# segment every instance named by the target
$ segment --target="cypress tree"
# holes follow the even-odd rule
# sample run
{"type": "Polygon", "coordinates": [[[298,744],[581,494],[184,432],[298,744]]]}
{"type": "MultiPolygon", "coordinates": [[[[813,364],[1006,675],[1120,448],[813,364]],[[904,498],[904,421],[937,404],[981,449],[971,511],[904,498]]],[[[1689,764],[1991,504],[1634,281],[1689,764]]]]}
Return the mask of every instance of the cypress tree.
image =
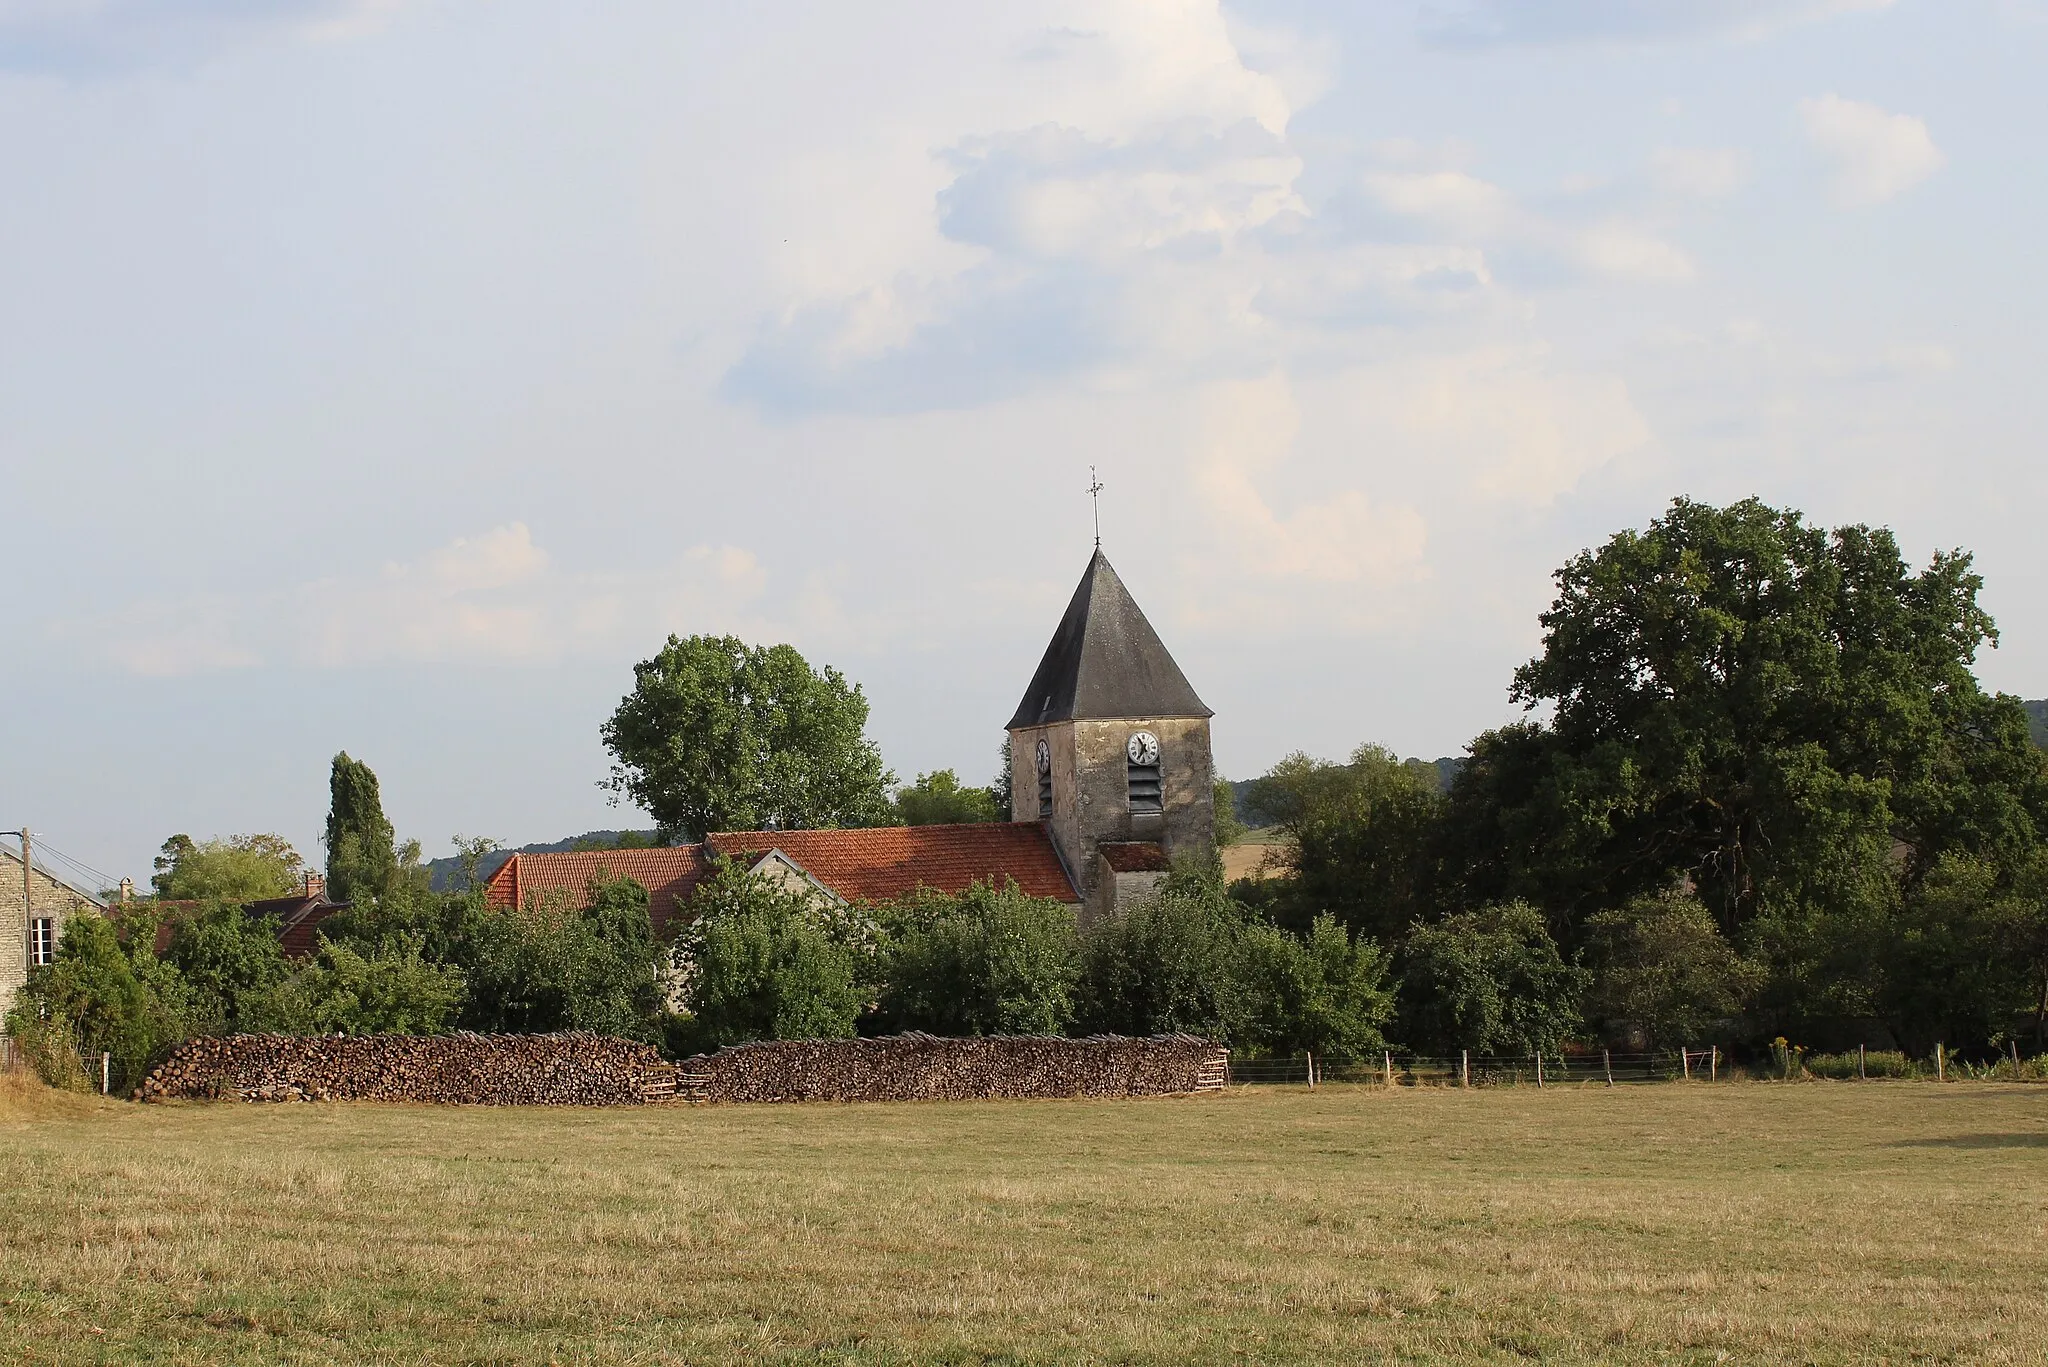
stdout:
{"type": "Polygon", "coordinates": [[[328,895],[335,901],[354,901],[376,897],[389,887],[395,875],[394,829],[383,813],[377,777],[369,767],[343,752],[333,758],[330,781],[331,803],[325,837],[328,859],[328,895]]]}

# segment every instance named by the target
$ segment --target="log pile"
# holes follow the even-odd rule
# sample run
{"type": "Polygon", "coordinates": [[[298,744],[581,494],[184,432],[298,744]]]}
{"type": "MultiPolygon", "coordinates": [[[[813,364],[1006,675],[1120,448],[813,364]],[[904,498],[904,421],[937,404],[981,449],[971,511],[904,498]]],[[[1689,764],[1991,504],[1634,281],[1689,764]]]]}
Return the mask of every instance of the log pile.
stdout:
{"type": "Polygon", "coordinates": [[[1138,1038],[1103,1036],[1080,1039],[1049,1037],[946,1038],[911,1033],[881,1038],[766,1042],[737,1045],[678,1064],[679,1095],[691,1101],[742,1102],[953,1100],[999,1098],[1126,1097],[1183,1093],[1220,1088],[1227,1051],[1214,1041],[1186,1034],[1138,1038]]]}
{"type": "Polygon", "coordinates": [[[651,1045],[584,1032],[545,1035],[489,1035],[462,1033],[434,1036],[303,1037],[260,1035],[194,1038],[179,1045],[134,1093],[138,1100],[214,1098],[270,1101],[365,1100],[498,1105],[637,1105],[674,1075],[651,1045]]]}

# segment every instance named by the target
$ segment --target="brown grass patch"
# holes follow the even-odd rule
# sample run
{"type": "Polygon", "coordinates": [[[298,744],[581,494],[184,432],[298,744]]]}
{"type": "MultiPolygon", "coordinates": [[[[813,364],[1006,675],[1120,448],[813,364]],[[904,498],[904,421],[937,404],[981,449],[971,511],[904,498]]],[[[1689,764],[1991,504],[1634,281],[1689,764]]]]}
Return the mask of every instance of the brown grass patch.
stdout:
{"type": "Polygon", "coordinates": [[[2042,1361],[2048,1279],[2048,1092],[2011,1086],[1868,1083],[1476,1091],[1258,1090],[1197,1099],[574,1111],[322,1105],[134,1107],[77,1097],[78,1113],[0,1129],[0,1309],[13,1361],[384,1363],[1427,1362],[1808,1363],[2042,1361]]]}

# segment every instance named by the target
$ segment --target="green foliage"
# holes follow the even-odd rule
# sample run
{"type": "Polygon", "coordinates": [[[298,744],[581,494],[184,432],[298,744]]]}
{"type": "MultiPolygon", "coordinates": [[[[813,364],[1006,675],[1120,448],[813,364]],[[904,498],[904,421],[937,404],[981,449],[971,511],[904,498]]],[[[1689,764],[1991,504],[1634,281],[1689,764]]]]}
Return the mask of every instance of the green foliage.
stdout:
{"type": "MultiPolygon", "coordinates": [[[[377,776],[364,764],[341,752],[332,761],[330,780],[331,805],[326,827],[328,896],[335,901],[369,900],[384,894],[398,877],[399,863],[393,827],[383,813],[377,776]]],[[[417,845],[412,848],[417,863],[417,845]]]]}
{"type": "Polygon", "coordinates": [[[157,965],[148,944],[131,938],[125,945],[114,923],[98,915],[80,915],[69,919],[52,963],[33,967],[7,1019],[9,1033],[34,1039],[47,1058],[38,1069],[52,1085],[72,1085],[71,1071],[55,1051],[62,1045],[96,1056],[103,1052],[112,1054],[111,1082],[115,1089],[125,1091],[140,1079],[159,1057],[186,1033],[175,996],[177,979],[157,965]]]}
{"type": "Polygon", "coordinates": [[[1073,912],[1065,903],[1026,896],[1012,880],[999,889],[980,882],[953,896],[925,890],[887,910],[890,932],[884,952],[879,1013],[886,1030],[914,1029],[947,1036],[1059,1034],[1072,1022],[1079,942],[1073,912]]]}
{"type": "Polygon", "coordinates": [[[266,917],[250,915],[237,903],[217,902],[175,924],[164,958],[179,974],[185,989],[184,1024],[194,1035],[251,1032],[264,1028],[247,1020],[247,1013],[290,975],[291,970],[278,945],[276,922],[266,917]]]}
{"type": "Polygon", "coordinates": [[[226,900],[244,902],[287,895],[298,886],[303,860],[284,838],[274,834],[241,835],[197,843],[183,833],[166,839],[156,860],[152,885],[158,897],[167,900],[226,900]]]}
{"type": "Polygon", "coordinates": [[[1219,850],[1237,844],[1248,830],[1237,815],[1235,785],[1225,778],[1217,777],[1212,788],[1214,815],[1214,840],[1219,850]]]}
{"type": "Polygon", "coordinates": [[[1011,740],[1006,733],[999,746],[999,763],[996,775],[990,788],[998,815],[996,819],[1006,821],[1011,819],[1013,808],[1011,740]]]}
{"type": "Polygon", "coordinates": [[[365,954],[350,945],[323,941],[314,960],[247,1005],[245,1025],[249,1030],[294,1034],[434,1034],[447,1029],[466,997],[464,977],[460,969],[424,960],[418,937],[406,937],[365,954]]]}
{"type": "Polygon", "coordinates": [[[83,1062],[81,1046],[68,1021],[44,1019],[17,1003],[7,1022],[10,1036],[31,1070],[45,1085],[65,1091],[84,1092],[96,1090],[97,1078],[89,1076],[83,1062]]]}
{"type": "Polygon", "coordinates": [[[1763,970],[1743,959],[1720,933],[1710,912],[1693,896],[1671,892],[1635,899],[1626,907],[1596,914],[1588,920],[1584,961],[1594,974],[1585,1000],[1588,1013],[1615,1028],[1639,1032],[1643,1043],[1654,1048],[1679,1047],[1706,1039],[1714,1025],[1740,1014],[1763,981],[1763,970]]]}
{"type": "Polygon", "coordinates": [[[472,1030],[530,1033],[583,1029],[630,1038],[653,1039],[660,1007],[662,953],[653,941],[646,889],[629,878],[598,879],[589,884],[583,908],[570,907],[560,900],[537,900],[524,907],[503,909],[486,906],[479,896],[420,898],[417,912],[403,920],[360,927],[387,945],[395,932],[416,931],[430,957],[461,971],[469,990],[459,1023],[472,1030]]]}
{"type": "Polygon", "coordinates": [[[863,735],[869,708],[862,691],[831,667],[815,671],[792,646],[752,647],[732,637],[671,637],[661,653],[635,667],[635,686],[600,732],[614,759],[610,785],[652,814],[667,835],[699,836],[716,830],[846,827],[882,824],[890,817],[887,791],[894,777],[884,770],[878,749],[863,735]]]}
{"type": "MultiPolygon", "coordinates": [[[[1923,1064],[1898,1051],[1868,1051],[1861,1060],[1862,1076],[1866,1078],[1903,1078],[1932,1077],[1935,1071],[1932,1063],[1923,1064]]],[[[1813,1076],[1835,1079],[1856,1079],[1859,1075],[1859,1056],[1853,1052],[1836,1054],[1822,1054],[1806,1056],[1800,1060],[1803,1070],[1813,1076]]]]}
{"type": "Polygon", "coordinates": [[[1895,847],[1907,850],[1911,878],[1949,850],[2012,859],[2032,844],[2048,810],[2048,782],[2018,699],[1984,694],[1970,670],[1977,650],[1996,637],[1967,554],[1937,554],[1922,572],[1908,570],[1889,531],[1853,525],[1828,531],[1752,500],[1721,509],[1680,499],[1645,532],[1626,531],[1561,568],[1557,602],[1543,615],[1544,653],[1516,672],[1514,696],[1556,710],[1552,723],[1514,726],[1481,737],[1453,788],[1454,821],[1470,896],[1530,898],[1551,909],[1567,925],[1689,875],[1725,932],[1736,933],[1757,920],[1882,901],[1895,847]]]}
{"type": "Polygon", "coordinates": [[[1282,926],[1305,931],[1319,914],[1331,914],[1350,929],[1395,944],[1411,923],[1433,913],[1437,879],[1437,848],[1444,807],[1431,766],[1402,762],[1390,750],[1362,744],[1342,766],[1292,754],[1251,787],[1252,798],[1261,810],[1274,814],[1295,847],[1295,872],[1268,892],[1269,915],[1282,926]]]}
{"type": "Polygon", "coordinates": [[[1168,880],[1159,895],[1095,926],[1083,940],[1077,1016],[1081,1031],[1142,1035],[1183,1031],[1219,1038],[1248,1053],[1315,1051],[1336,1055],[1356,1055],[1380,1046],[1380,1028],[1392,1013],[1384,960],[1371,940],[1351,938],[1332,918],[1318,918],[1305,939],[1253,918],[1229,898],[1215,880],[1183,870],[1168,880]]]}
{"type": "Polygon", "coordinates": [[[913,783],[896,789],[893,814],[901,824],[911,826],[994,822],[1008,819],[1007,808],[999,808],[997,794],[991,788],[963,787],[954,771],[947,769],[928,774],[919,774],[913,783]]]}
{"type": "Polygon", "coordinates": [[[1576,1034],[1581,1024],[1578,1002],[1589,975],[1563,960],[1538,911],[1519,901],[1452,916],[1439,923],[1412,927],[1401,954],[1401,1025],[1414,1046],[1441,1055],[1464,1049],[1487,1053],[1526,1053],[1559,1048],[1576,1034]]]}
{"type": "Polygon", "coordinates": [[[860,951],[829,930],[814,896],[775,884],[728,864],[700,889],[688,942],[687,1003],[691,1017],[679,1048],[705,1049],[752,1040],[850,1037],[869,999],[859,984],[860,951]]]}

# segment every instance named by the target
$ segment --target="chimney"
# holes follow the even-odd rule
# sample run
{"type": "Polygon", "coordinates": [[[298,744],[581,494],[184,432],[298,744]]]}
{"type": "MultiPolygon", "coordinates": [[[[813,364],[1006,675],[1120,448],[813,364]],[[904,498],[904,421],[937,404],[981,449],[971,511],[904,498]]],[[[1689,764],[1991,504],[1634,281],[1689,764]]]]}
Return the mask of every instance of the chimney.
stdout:
{"type": "Polygon", "coordinates": [[[326,883],[324,875],[308,871],[304,876],[304,896],[311,898],[319,898],[324,900],[326,883]]]}
{"type": "Polygon", "coordinates": [[[134,888],[132,879],[124,877],[119,882],[119,899],[122,904],[127,904],[133,902],[134,888]]]}

